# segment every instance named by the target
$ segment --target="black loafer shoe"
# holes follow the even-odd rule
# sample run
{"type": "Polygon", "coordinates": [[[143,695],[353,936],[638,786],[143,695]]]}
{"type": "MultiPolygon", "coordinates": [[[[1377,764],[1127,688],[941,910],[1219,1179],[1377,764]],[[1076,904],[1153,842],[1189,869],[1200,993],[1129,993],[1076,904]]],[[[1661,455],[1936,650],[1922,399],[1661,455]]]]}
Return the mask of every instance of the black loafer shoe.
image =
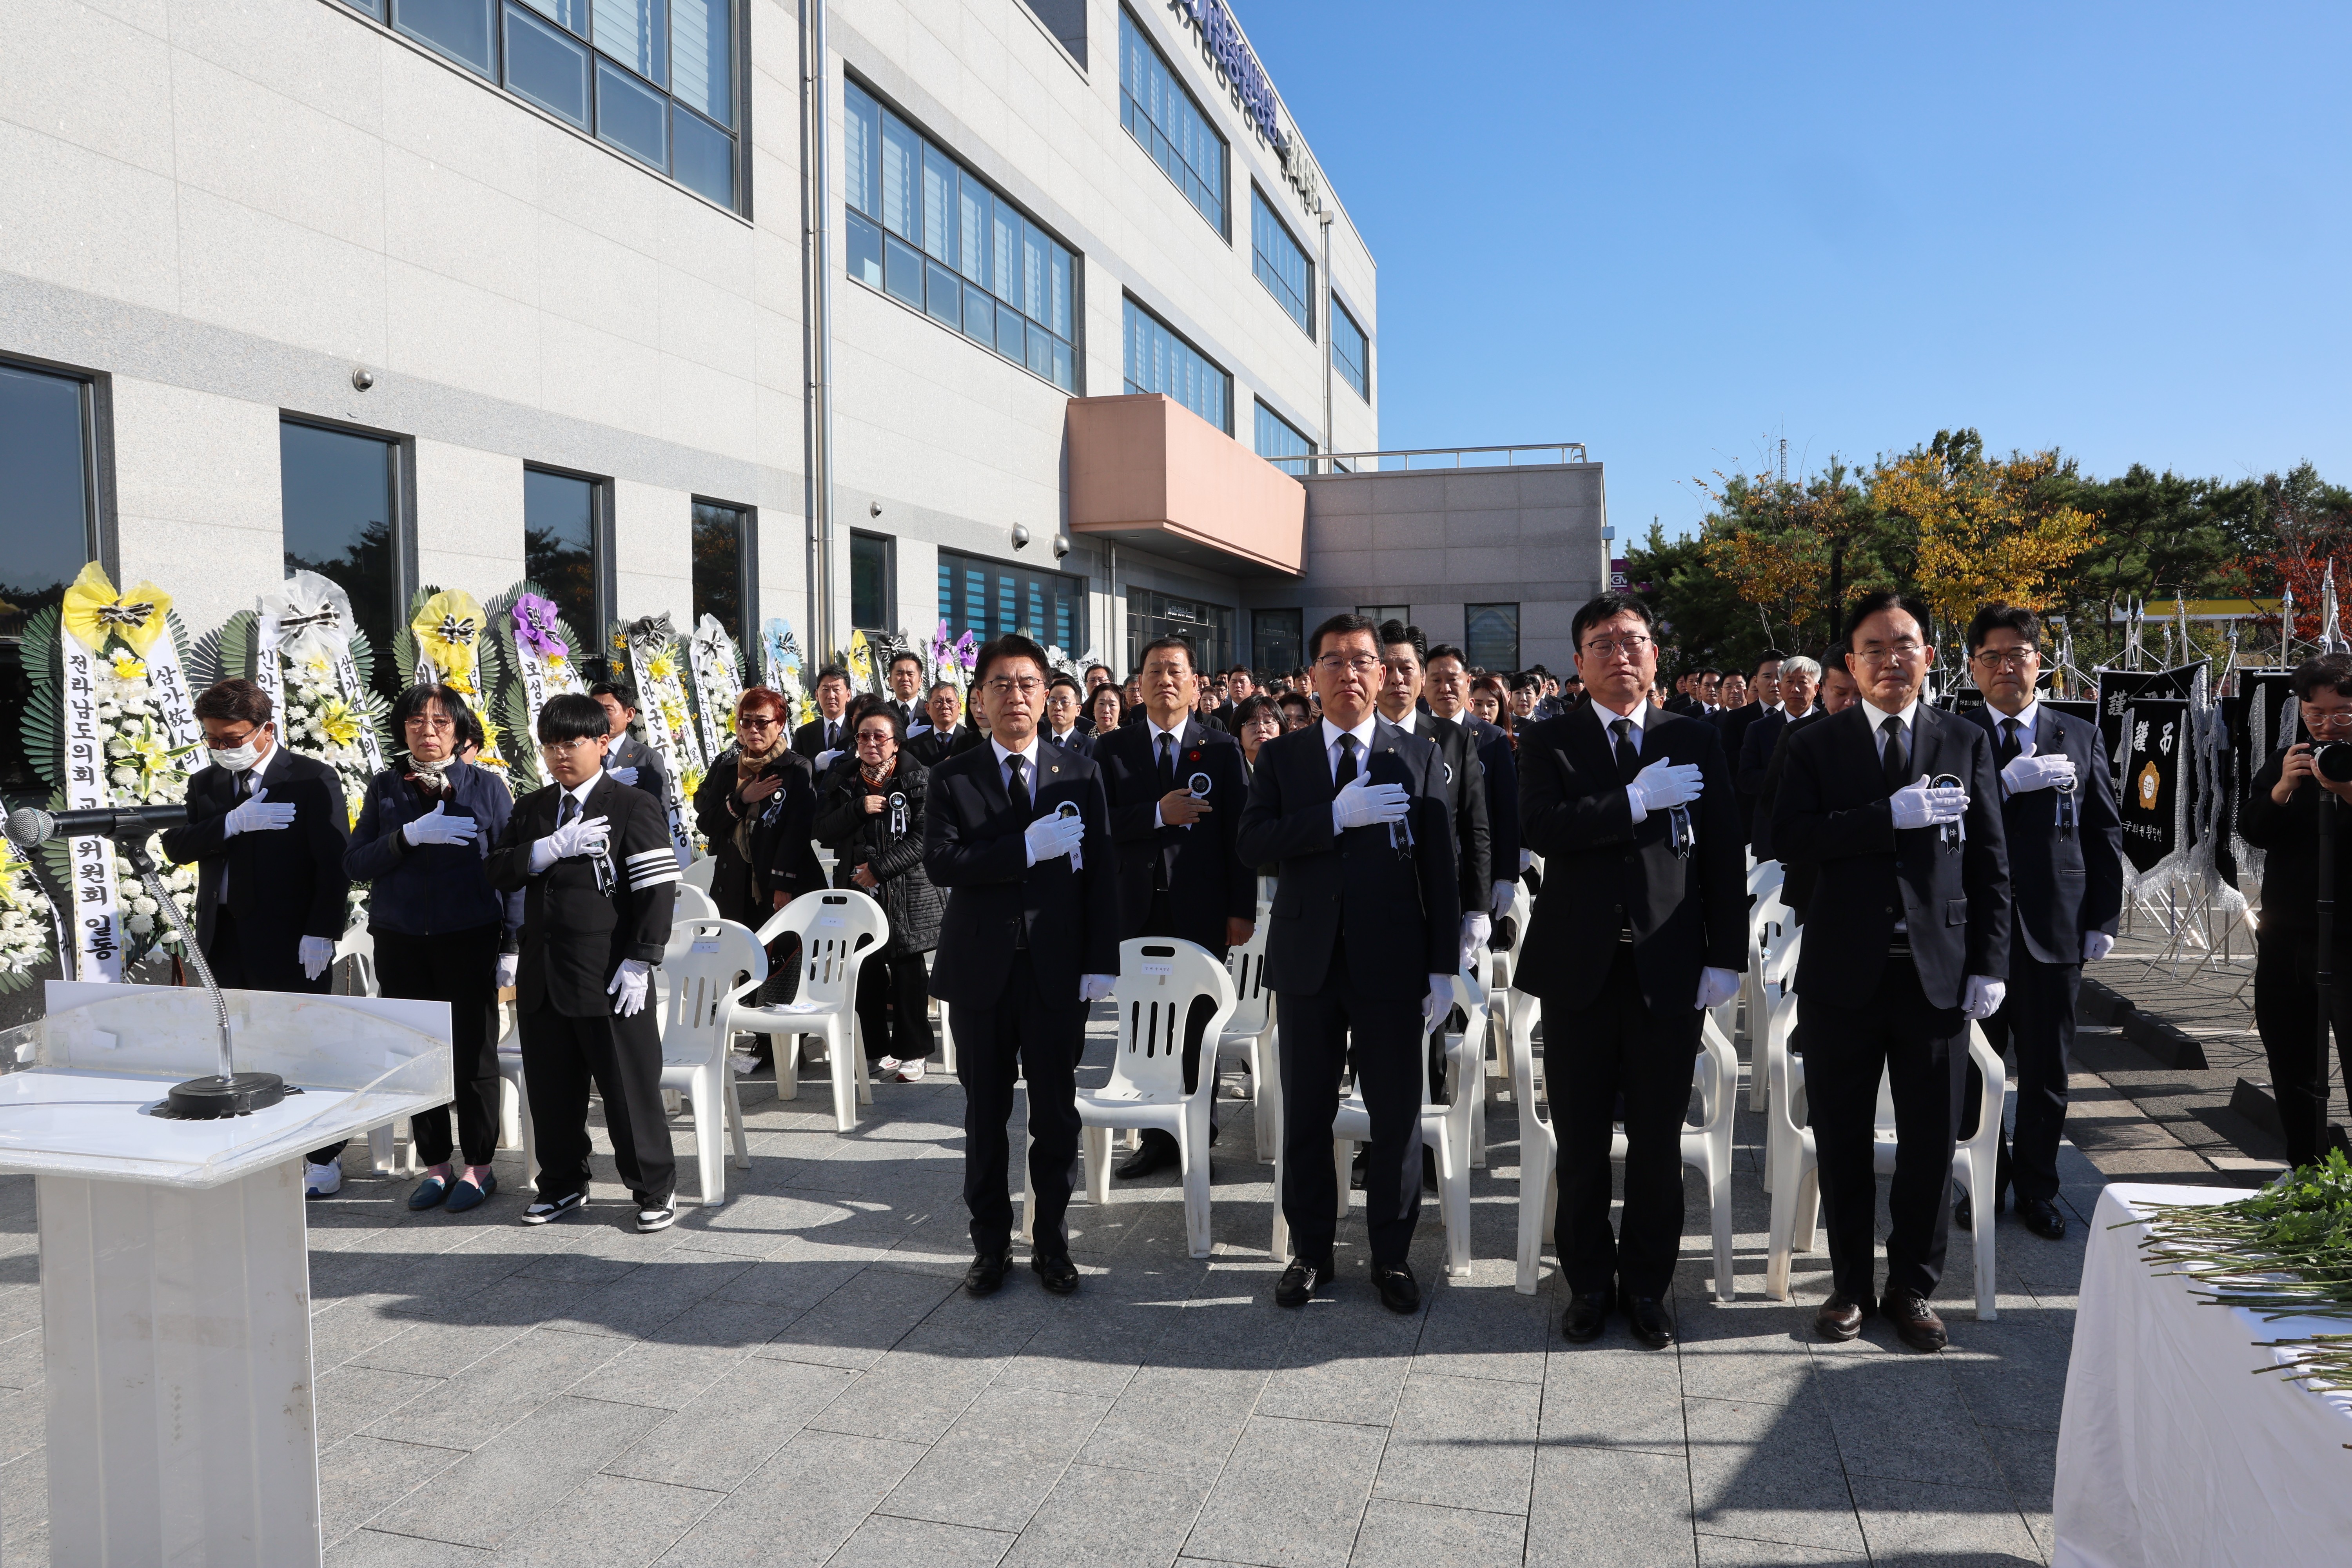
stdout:
{"type": "Polygon", "coordinates": [[[1818,1310],[1815,1321],[1816,1332],[1823,1339],[1834,1342],[1851,1341],[1858,1335],[1863,1320],[1870,1310],[1869,1303],[1857,1300],[1834,1289],[1818,1310]]]}
{"type": "Polygon", "coordinates": [[[1623,1299],[1622,1307],[1634,1339],[1651,1349],[1664,1349],[1674,1343],[1675,1324],[1670,1312],[1659,1298],[1627,1294],[1623,1299]]]}
{"type": "Polygon", "coordinates": [[[1123,1180],[1130,1180],[1148,1175],[1178,1161],[1178,1151],[1172,1139],[1153,1130],[1144,1132],[1138,1148],[1128,1155],[1115,1169],[1115,1175],[1123,1180]]]}
{"type": "Polygon", "coordinates": [[[2019,1217],[2028,1229],[2048,1240],[2060,1240],[2065,1237],[2067,1227],[2063,1215],[2053,1201],[2021,1199],[2018,1205],[2019,1217]]]}
{"type": "Polygon", "coordinates": [[[1938,1352],[1947,1347],[1948,1338],[1944,1324],[1924,1298],[1912,1291],[1890,1291],[1882,1302],[1882,1310],[1893,1324],[1899,1338],[1911,1348],[1924,1352],[1938,1352]]]}
{"type": "Polygon", "coordinates": [[[1416,1313],[1422,1303],[1422,1294],[1408,1265],[1373,1268],[1373,1279],[1383,1305],[1392,1311],[1402,1314],[1416,1313]]]}
{"type": "Polygon", "coordinates": [[[1281,1276],[1274,1292],[1277,1306],[1293,1309],[1304,1307],[1329,1280],[1332,1271],[1329,1263],[1313,1264],[1293,1258],[1281,1276]]]}
{"type": "Polygon", "coordinates": [[[1066,1255],[1053,1256],[1039,1255],[1033,1257],[1031,1266],[1049,1293],[1066,1296],[1076,1292],[1079,1286],[1080,1275],[1074,1263],[1066,1255]]]}
{"type": "Polygon", "coordinates": [[[414,1190],[407,1200],[407,1207],[412,1211],[423,1211],[442,1205],[450,1193],[450,1184],[439,1177],[427,1175],[414,1190]]]}
{"type": "Polygon", "coordinates": [[[1611,1303],[1610,1294],[1606,1290],[1573,1295],[1562,1317],[1561,1331],[1564,1338],[1572,1342],[1588,1342],[1598,1338],[1604,1330],[1611,1303]]]}
{"type": "Polygon", "coordinates": [[[993,1294],[1001,1288],[1011,1268],[1011,1258],[1007,1254],[978,1255],[968,1268],[963,1283],[969,1294],[979,1297],[993,1294]]]}
{"type": "Polygon", "coordinates": [[[495,1173],[488,1173],[480,1187],[460,1178],[449,1189],[445,1209],[451,1214],[466,1213],[477,1207],[498,1191],[498,1181],[495,1173]]]}

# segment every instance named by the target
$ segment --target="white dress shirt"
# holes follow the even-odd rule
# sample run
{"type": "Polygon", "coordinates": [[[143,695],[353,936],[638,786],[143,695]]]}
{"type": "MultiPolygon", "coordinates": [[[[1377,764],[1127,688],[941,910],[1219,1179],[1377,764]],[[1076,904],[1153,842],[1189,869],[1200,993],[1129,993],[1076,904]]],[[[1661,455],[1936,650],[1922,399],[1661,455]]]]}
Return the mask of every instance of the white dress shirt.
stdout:
{"type": "Polygon", "coordinates": [[[2006,727],[2013,722],[2018,728],[2019,756],[2029,757],[2037,754],[2035,730],[2038,722],[2039,699],[2031,701],[2013,718],[1995,712],[1994,732],[1997,754],[2001,736],[2006,727]]]}
{"type": "Polygon", "coordinates": [[[1367,777],[1371,743],[1380,717],[1375,710],[1368,713],[1360,725],[1351,730],[1342,730],[1328,718],[1319,721],[1327,753],[1327,760],[1336,782],[1343,752],[1339,742],[1343,735],[1353,735],[1357,741],[1357,763],[1359,779],[1367,777]]]}
{"type": "Polygon", "coordinates": [[[1034,733],[1027,746],[1016,753],[992,738],[991,745],[1000,764],[1000,782],[1010,791],[1012,775],[1008,759],[1017,754],[1022,758],[1028,794],[1034,805],[1038,792],[1038,739],[1034,733]]]}

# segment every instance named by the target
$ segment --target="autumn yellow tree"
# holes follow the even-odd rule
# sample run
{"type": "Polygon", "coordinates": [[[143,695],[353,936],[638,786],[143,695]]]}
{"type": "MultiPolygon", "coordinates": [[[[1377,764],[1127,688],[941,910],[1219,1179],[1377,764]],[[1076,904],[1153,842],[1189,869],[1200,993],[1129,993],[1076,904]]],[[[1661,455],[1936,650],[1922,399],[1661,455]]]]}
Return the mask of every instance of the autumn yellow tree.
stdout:
{"type": "Polygon", "coordinates": [[[2095,518],[2063,500],[2061,488],[2051,483],[2061,465],[2056,452],[2014,453],[2007,459],[1987,458],[1974,432],[1940,433],[1928,447],[1881,464],[1869,481],[1870,500],[1887,517],[1906,521],[1917,531],[1915,574],[1918,590],[1940,621],[1964,623],[1981,605],[1998,601],[2043,610],[2065,600],[2064,575],[2071,563],[2100,542],[2095,518]]]}

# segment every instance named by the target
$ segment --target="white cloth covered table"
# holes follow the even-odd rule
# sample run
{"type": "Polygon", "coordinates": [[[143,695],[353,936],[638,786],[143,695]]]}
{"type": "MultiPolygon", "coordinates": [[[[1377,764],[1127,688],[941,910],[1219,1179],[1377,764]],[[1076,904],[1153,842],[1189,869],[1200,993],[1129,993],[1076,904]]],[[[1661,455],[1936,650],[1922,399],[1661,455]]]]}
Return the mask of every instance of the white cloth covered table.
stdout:
{"type": "Polygon", "coordinates": [[[2244,1195],[2232,1190],[2137,1184],[2111,1185],[2103,1193],[2090,1229],[2057,1449],[2053,1568],[2157,1568],[2160,1565],[2267,1568],[2352,1560],[2352,1393],[2316,1393],[2266,1368],[2292,1357],[2256,1342],[2347,1329],[2343,1321],[2299,1319],[2268,1321],[2253,1312],[2202,1303],[2183,1278],[2152,1269],[2139,1247],[2147,1229],[2133,1222],[2156,1203],[2219,1204],[2244,1195]]]}

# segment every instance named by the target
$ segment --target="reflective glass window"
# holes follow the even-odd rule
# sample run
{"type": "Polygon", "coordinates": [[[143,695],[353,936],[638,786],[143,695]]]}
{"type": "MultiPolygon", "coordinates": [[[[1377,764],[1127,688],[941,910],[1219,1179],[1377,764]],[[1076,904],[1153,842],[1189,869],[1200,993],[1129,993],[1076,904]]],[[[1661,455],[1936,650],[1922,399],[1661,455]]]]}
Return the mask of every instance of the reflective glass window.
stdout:
{"type": "Polygon", "coordinates": [[[1120,84],[1122,124],[1220,235],[1228,233],[1226,212],[1226,143],[1164,56],[1130,13],[1121,9],[1120,84]]]}
{"type": "Polygon", "coordinates": [[[1312,295],[1312,268],[1305,253],[1261,192],[1253,184],[1253,268],[1256,277],[1289,316],[1312,338],[1313,329],[1309,301],[1312,295]]]}
{"type": "Polygon", "coordinates": [[[1334,365],[1340,378],[1362,398],[1369,401],[1369,374],[1370,356],[1368,337],[1335,294],[1331,301],[1331,345],[1334,365]]]}
{"type": "Polygon", "coordinates": [[[1130,297],[1125,300],[1125,388],[1129,393],[1164,393],[1219,429],[1231,434],[1231,377],[1130,297]]]}

